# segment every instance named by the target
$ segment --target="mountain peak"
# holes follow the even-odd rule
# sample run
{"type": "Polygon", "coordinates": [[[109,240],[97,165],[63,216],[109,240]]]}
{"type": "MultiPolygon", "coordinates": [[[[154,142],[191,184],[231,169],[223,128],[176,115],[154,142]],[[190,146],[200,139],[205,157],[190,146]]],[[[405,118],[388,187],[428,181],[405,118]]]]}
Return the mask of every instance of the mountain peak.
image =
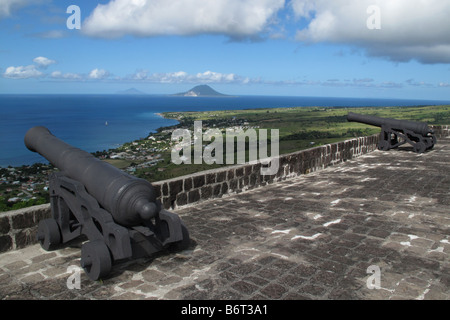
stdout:
{"type": "Polygon", "coordinates": [[[225,96],[227,95],[218,92],[207,85],[198,85],[188,91],[181,93],[175,94],[176,96],[197,97],[214,97],[225,96]]]}

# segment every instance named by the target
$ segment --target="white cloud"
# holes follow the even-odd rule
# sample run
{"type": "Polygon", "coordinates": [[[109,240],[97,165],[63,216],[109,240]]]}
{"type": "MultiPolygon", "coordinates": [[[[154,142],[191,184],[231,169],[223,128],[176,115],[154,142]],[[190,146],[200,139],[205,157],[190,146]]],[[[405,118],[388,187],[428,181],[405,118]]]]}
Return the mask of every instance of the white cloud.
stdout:
{"type": "Polygon", "coordinates": [[[32,37],[46,39],[56,39],[63,38],[67,36],[67,34],[65,31],[59,30],[50,30],[52,31],[48,31],[30,34],[29,36],[32,37]]]}
{"type": "Polygon", "coordinates": [[[0,19],[5,18],[10,16],[16,11],[23,7],[32,5],[37,4],[39,4],[49,0],[0,0],[0,19]]]}
{"type": "Polygon", "coordinates": [[[242,77],[237,75],[233,73],[222,73],[210,71],[201,72],[196,74],[188,74],[187,72],[181,71],[165,73],[157,73],[149,74],[147,71],[141,70],[134,74],[125,78],[124,80],[128,80],[145,81],[157,83],[188,83],[192,84],[205,83],[248,83],[250,82],[249,78],[242,77]]]}
{"type": "Polygon", "coordinates": [[[418,87],[432,87],[434,86],[430,83],[429,83],[422,81],[416,81],[413,79],[409,79],[405,81],[405,83],[411,86],[418,87]]]}
{"type": "Polygon", "coordinates": [[[110,75],[111,74],[107,71],[103,69],[96,69],[98,68],[94,69],[90,72],[88,77],[89,79],[93,79],[97,80],[104,79],[108,78],[110,75]]]}
{"type": "Polygon", "coordinates": [[[137,36],[178,35],[209,34],[223,34],[232,37],[247,37],[255,35],[263,31],[277,11],[285,6],[285,0],[180,0],[176,1],[158,0],[112,0],[105,5],[99,4],[88,18],[84,21],[82,30],[88,35],[109,38],[119,37],[129,34],[137,36]]]}
{"type": "Polygon", "coordinates": [[[258,83],[265,84],[277,85],[286,86],[286,85],[293,86],[316,86],[333,87],[337,87],[368,88],[373,88],[377,89],[382,88],[390,88],[394,89],[403,87],[402,83],[392,81],[388,81],[378,82],[371,78],[365,78],[361,79],[346,80],[336,79],[329,79],[325,81],[312,80],[294,81],[296,80],[280,81],[265,81],[263,80],[258,83]]]}
{"type": "Polygon", "coordinates": [[[83,77],[81,75],[73,73],[63,73],[60,71],[53,71],[50,76],[54,79],[58,79],[73,80],[82,80],[83,77]]]}
{"type": "Polygon", "coordinates": [[[310,18],[310,16],[311,12],[315,10],[315,1],[301,0],[291,0],[290,4],[297,18],[300,17],[310,18]]]}
{"type": "Polygon", "coordinates": [[[37,57],[34,59],[33,60],[38,67],[43,68],[47,68],[49,65],[57,63],[56,62],[56,61],[49,59],[45,57],[39,56],[41,57],[37,57]]]}
{"type": "Polygon", "coordinates": [[[1,0],[0,3],[0,18],[6,17],[10,15],[13,10],[23,6],[25,5],[27,1],[23,0],[1,0]]]}
{"type": "Polygon", "coordinates": [[[148,72],[144,70],[139,70],[134,74],[128,77],[129,78],[132,80],[144,80],[148,78],[148,72]]]}
{"type": "Polygon", "coordinates": [[[154,74],[147,78],[148,79],[155,82],[166,83],[180,83],[189,82],[190,77],[187,73],[183,71],[179,71],[179,72],[166,73],[154,74]]]}
{"type": "Polygon", "coordinates": [[[30,65],[28,66],[20,66],[16,67],[12,66],[8,67],[5,72],[4,75],[5,78],[17,79],[21,79],[38,78],[43,76],[43,73],[37,69],[35,65],[30,65]]]}
{"type": "Polygon", "coordinates": [[[64,73],[60,71],[54,71],[48,74],[40,71],[45,67],[56,62],[43,57],[38,57],[32,60],[37,64],[28,66],[11,67],[7,68],[4,77],[11,78],[21,79],[43,77],[48,76],[52,79],[57,80],[78,80],[82,81],[89,80],[104,80],[109,78],[110,81],[141,81],[153,83],[164,83],[168,84],[183,83],[189,84],[208,83],[220,84],[233,83],[238,83],[245,84],[254,82],[252,79],[240,76],[233,73],[222,73],[210,71],[201,72],[194,74],[190,74],[184,71],[171,72],[165,73],[157,73],[149,74],[148,71],[140,70],[133,74],[125,77],[112,77],[111,73],[103,69],[95,68],[86,74],[74,73],[64,73]]]}
{"type": "Polygon", "coordinates": [[[337,0],[330,1],[326,0],[292,0],[291,6],[298,18],[311,19],[307,27],[298,31],[296,36],[297,40],[307,42],[330,42],[351,45],[364,48],[369,55],[382,57],[395,61],[402,62],[414,59],[423,63],[450,63],[450,2],[439,0],[337,0]],[[371,15],[366,11],[371,4],[379,7],[380,13],[381,29],[374,30],[367,28],[367,21],[371,15]]]}
{"type": "Polygon", "coordinates": [[[207,72],[199,73],[195,76],[200,82],[204,82],[225,83],[229,83],[238,82],[242,80],[241,77],[239,77],[232,73],[230,74],[226,74],[209,71],[205,71],[207,72]]]}
{"type": "Polygon", "coordinates": [[[37,78],[45,76],[45,74],[39,70],[46,69],[50,65],[56,63],[56,61],[41,56],[33,59],[33,62],[36,64],[25,66],[11,66],[7,68],[3,75],[5,78],[20,79],[37,78]]]}

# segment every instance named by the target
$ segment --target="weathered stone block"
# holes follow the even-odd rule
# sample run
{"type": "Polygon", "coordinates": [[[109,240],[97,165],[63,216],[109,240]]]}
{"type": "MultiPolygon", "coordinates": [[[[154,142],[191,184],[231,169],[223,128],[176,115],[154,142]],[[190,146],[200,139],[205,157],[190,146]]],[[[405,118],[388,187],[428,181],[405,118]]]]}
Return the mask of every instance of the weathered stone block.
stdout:
{"type": "Polygon", "coordinates": [[[194,188],[199,188],[205,185],[205,177],[204,175],[201,175],[193,177],[193,182],[194,188]]]}
{"type": "Polygon", "coordinates": [[[253,171],[253,166],[251,165],[246,165],[244,168],[244,172],[245,176],[249,176],[253,171]]]}
{"type": "Polygon", "coordinates": [[[21,230],[17,233],[15,235],[15,239],[16,247],[19,248],[23,248],[29,245],[34,244],[37,242],[36,237],[37,231],[37,227],[33,228],[30,228],[21,230]]]}
{"type": "Polygon", "coordinates": [[[162,194],[161,187],[161,185],[157,184],[153,184],[153,188],[155,193],[156,198],[160,198],[162,194]]]}
{"type": "Polygon", "coordinates": [[[169,184],[169,191],[171,196],[175,196],[180,193],[183,189],[183,180],[179,179],[181,180],[171,181],[169,184]]]}
{"type": "Polygon", "coordinates": [[[206,184],[210,185],[211,184],[215,183],[216,181],[216,174],[214,173],[210,173],[206,175],[206,184]]]}
{"type": "Polygon", "coordinates": [[[171,209],[172,203],[171,204],[171,199],[168,197],[163,197],[161,201],[164,208],[167,210],[167,209],[171,209]]]}
{"type": "Polygon", "coordinates": [[[215,197],[217,197],[222,194],[221,193],[222,188],[221,184],[217,184],[213,186],[213,196],[215,197]]]}
{"type": "Polygon", "coordinates": [[[289,164],[290,168],[292,168],[292,169],[291,173],[296,172],[298,172],[300,166],[299,155],[297,154],[292,156],[290,161],[289,164]]]}
{"type": "Polygon", "coordinates": [[[240,179],[240,184],[241,188],[243,188],[249,186],[249,176],[245,176],[240,179]]]}
{"type": "Polygon", "coordinates": [[[253,169],[252,171],[253,173],[260,174],[261,172],[261,163],[256,163],[258,164],[253,165],[253,169]]]}
{"type": "Polygon", "coordinates": [[[200,200],[200,193],[198,189],[195,190],[191,191],[190,191],[188,195],[188,203],[191,203],[196,202],[200,200]]]}
{"type": "Polygon", "coordinates": [[[176,197],[176,202],[177,206],[181,206],[186,205],[188,200],[187,198],[187,194],[185,193],[179,193],[176,197]]]}
{"type": "Polygon", "coordinates": [[[233,179],[235,175],[234,174],[234,169],[229,169],[227,172],[227,180],[229,181],[233,179]]]}
{"type": "Polygon", "coordinates": [[[30,209],[29,211],[25,211],[12,216],[12,228],[15,229],[21,229],[33,227],[35,224],[34,220],[33,213],[30,209]]]}
{"type": "Polygon", "coordinates": [[[269,284],[268,286],[261,290],[261,294],[262,293],[268,297],[270,299],[280,299],[284,293],[288,292],[287,291],[284,287],[278,284],[269,284]]]}
{"type": "Polygon", "coordinates": [[[224,170],[224,171],[217,172],[216,177],[216,182],[222,182],[226,180],[226,177],[227,171],[224,170]]]}
{"type": "Polygon", "coordinates": [[[6,217],[0,217],[0,234],[4,234],[8,233],[11,228],[10,226],[9,219],[9,218],[5,216],[6,217]]]}
{"type": "Polygon", "coordinates": [[[34,225],[36,225],[40,222],[39,221],[52,217],[51,208],[49,204],[48,206],[35,211],[34,212],[34,225]]]}
{"type": "Polygon", "coordinates": [[[7,235],[2,235],[4,236],[0,236],[0,253],[8,251],[12,249],[13,242],[11,236],[7,235]]]}
{"type": "Polygon", "coordinates": [[[162,186],[162,196],[168,196],[169,194],[169,190],[167,182],[166,184],[165,182],[162,186]]]}
{"type": "Polygon", "coordinates": [[[209,185],[207,185],[201,188],[201,199],[203,200],[210,199],[212,196],[212,187],[209,185]]]}
{"type": "Polygon", "coordinates": [[[330,150],[331,154],[335,154],[337,151],[337,144],[332,144],[331,147],[331,152],[330,150]]]}
{"type": "Polygon", "coordinates": [[[190,177],[188,177],[184,179],[184,191],[187,192],[191,190],[193,186],[192,178],[190,177]]]}
{"type": "Polygon", "coordinates": [[[227,194],[228,192],[228,188],[229,190],[227,182],[223,182],[222,185],[222,194],[227,194]]]}
{"type": "Polygon", "coordinates": [[[257,173],[252,173],[249,178],[249,186],[253,187],[254,186],[257,184],[259,174],[257,173]]]}
{"type": "Polygon", "coordinates": [[[238,186],[238,181],[237,179],[233,179],[229,181],[229,189],[233,191],[237,191],[236,190],[238,186]]]}
{"type": "Polygon", "coordinates": [[[171,195],[168,197],[170,202],[170,207],[173,208],[175,207],[177,195],[171,195]]]}

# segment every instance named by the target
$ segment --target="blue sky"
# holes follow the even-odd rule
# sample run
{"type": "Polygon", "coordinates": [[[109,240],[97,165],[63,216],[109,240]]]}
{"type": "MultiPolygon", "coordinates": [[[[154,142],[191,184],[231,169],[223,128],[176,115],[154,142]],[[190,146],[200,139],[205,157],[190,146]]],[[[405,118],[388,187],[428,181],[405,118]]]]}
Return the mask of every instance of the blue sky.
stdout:
{"type": "Polygon", "coordinates": [[[450,100],[450,2],[438,0],[144,0],[0,0],[0,93],[77,93],[104,94],[134,88],[150,94],[162,94],[186,91],[195,85],[208,84],[217,90],[227,94],[401,98],[450,100]],[[70,4],[80,7],[81,29],[68,29],[66,21],[72,16],[66,12],[70,4]]]}

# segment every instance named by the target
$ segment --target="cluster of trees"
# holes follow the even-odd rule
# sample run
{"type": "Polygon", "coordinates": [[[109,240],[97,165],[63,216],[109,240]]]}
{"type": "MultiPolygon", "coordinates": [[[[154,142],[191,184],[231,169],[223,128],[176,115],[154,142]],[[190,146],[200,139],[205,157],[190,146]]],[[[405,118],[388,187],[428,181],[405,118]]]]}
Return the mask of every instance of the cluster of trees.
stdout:
{"type": "Polygon", "coordinates": [[[448,124],[448,120],[450,117],[450,112],[441,112],[434,114],[435,125],[436,124],[448,124]]]}
{"type": "Polygon", "coordinates": [[[8,211],[12,210],[16,210],[32,206],[44,204],[49,203],[49,199],[45,197],[40,197],[36,199],[32,199],[25,201],[21,201],[13,203],[7,201],[4,197],[0,197],[0,212],[8,211]]]}
{"type": "MultiPolygon", "coordinates": [[[[204,127],[212,128],[215,127],[231,127],[239,125],[243,125],[243,123],[247,121],[245,119],[235,118],[225,118],[209,119],[205,119],[201,120],[204,127]]],[[[194,121],[199,120],[194,117],[186,116],[181,119],[176,119],[179,123],[178,125],[158,128],[157,130],[158,134],[164,130],[180,128],[187,128],[192,127],[194,121]]]]}
{"type": "MultiPolygon", "coordinates": [[[[20,167],[16,167],[16,170],[20,171],[20,175],[23,176],[27,176],[36,175],[42,173],[43,170],[47,170],[55,168],[50,164],[35,163],[34,165],[28,166],[24,165],[20,167]]],[[[8,177],[12,174],[10,170],[13,167],[9,166],[7,167],[9,168],[0,168],[0,177],[8,177]]],[[[19,180],[21,179],[16,179],[19,180]]],[[[26,181],[29,179],[25,180],[26,181]]]]}

